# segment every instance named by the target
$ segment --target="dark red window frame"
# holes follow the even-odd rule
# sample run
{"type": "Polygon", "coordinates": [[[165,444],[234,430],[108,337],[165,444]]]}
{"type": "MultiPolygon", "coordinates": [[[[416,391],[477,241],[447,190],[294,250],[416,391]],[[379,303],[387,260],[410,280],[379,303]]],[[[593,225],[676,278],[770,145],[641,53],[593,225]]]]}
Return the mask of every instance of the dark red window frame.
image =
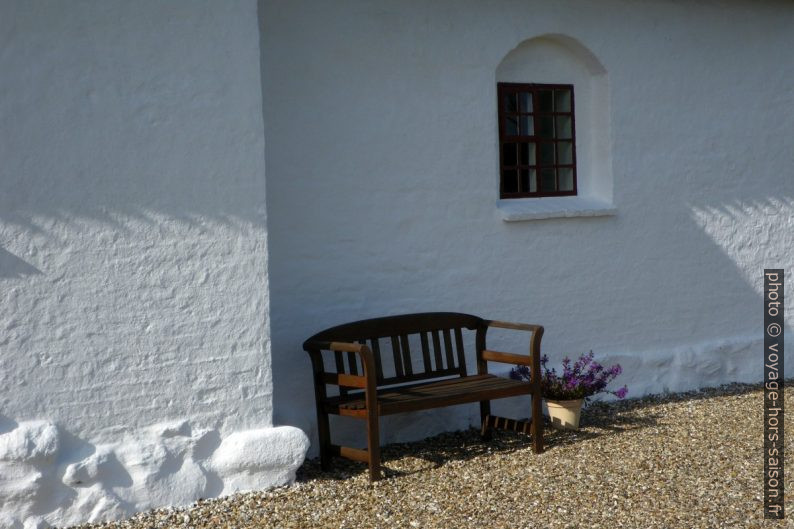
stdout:
{"type": "Polygon", "coordinates": [[[574,104],[574,86],[565,84],[497,83],[499,131],[500,175],[500,199],[577,195],[574,104]]]}

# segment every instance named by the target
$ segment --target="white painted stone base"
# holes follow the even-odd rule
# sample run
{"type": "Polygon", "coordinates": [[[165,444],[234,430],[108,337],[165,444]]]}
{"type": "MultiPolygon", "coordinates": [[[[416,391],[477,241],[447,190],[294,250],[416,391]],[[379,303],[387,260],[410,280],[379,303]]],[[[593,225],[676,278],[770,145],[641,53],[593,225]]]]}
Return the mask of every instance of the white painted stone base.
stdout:
{"type": "MultiPolygon", "coordinates": [[[[608,388],[614,390],[627,384],[629,390],[628,399],[653,394],[661,394],[690,391],[734,382],[749,383],[761,383],[763,376],[763,366],[762,362],[763,336],[744,335],[661,349],[652,349],[636,352],[614,352],[610,353],[595,351],[596,360],[607,367],[619,362],[624,371],[608,388]]],[[[495,407],[505,406],[504,413],[522,414],[522,407],[528,410],[527,404],[519,399],[508,399],[511,403],[495,403],[495,407]]],[[[560,358],[551,355],[549,367],[559,367],[560,358]]],[[[593,400],[616,400],[610,394],[601,394],[593,400]]],[[[794,366],[787,366],[785,377],[794,377],[794,366]]],[[[494,372],[506,375],[510,368],[503,369],[494,372]]]]}
{"type": "Polygon", "coordinates": [[[48,421],[15,422],[0,423],[0,528],[34,528],[118,519],[155,507],[187,505],[199,499],[277,486],[292,483],[309,447],[309,440],[300,429],[284,426],[235,432],[222,438],[218,431],[193,429],[188,421],[154,425],[142,431],[128,433],[115,444],[93,445],[75,438],[64,429],[48,421]]]}
{"type": "MultiPolygon", "coordinates": [[[[595,357],[601,363],[608,366],[618,363],[623,367],[623,372],[609,387],[615,390],[627,384],[629,390],[628,399],[647,395],[689,391],[733,382],[761,383],[763,375],[762,355],[763,337],[759,335],[739,335],[717,340],[708,340],[666,348],[655,347],[637,351],[607,351],[594,348],[595,357]]],[[[479,426],[479,411],[477,403],[381,417],[381,444],[416,441],[443,432],[479,426]]],[[[365,426],[359,421],[331,417],[331,428],[335,443],[351,446],[366,446],[365,426]]],[[[526,396],[491,401],[493,414],[515,418],[527,418],[531,412],[531,399],[526,396]]],[[[511,366],[489,362],[490,373],[507,377],[511,366]]],[[[312,439],[316,439],[316,423],[310,418],[310,422],[301,424],[309,433],[312,439]]],[[[558,369],[563,355],[549,352],[550,366],[558,369]]],[[[785,372],[786,378],[794,376],[794,362],[790,362],[785,372]]],[[[616,399],[611,394],[601,394],[593,399],[608,401],[616,399]]],[[[309,451],[308,457],[318,456],[316,444],[309,451]]],[[[471,357],[467,363],[473,365],[471,357]]]]}

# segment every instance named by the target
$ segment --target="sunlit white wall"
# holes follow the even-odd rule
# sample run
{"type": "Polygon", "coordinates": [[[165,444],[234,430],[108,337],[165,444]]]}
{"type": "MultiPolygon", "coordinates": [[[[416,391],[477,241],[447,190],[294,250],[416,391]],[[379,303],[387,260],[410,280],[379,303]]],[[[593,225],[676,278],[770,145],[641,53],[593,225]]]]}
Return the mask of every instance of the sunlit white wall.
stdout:
{"type": "MultiPolygon", "coordinates": [[[[415,311],[460,310],[487,317],[544,324],[544,349],[553,360],[592,349],[605,362],[622,362],[631,395],[761,378],[762,303],[758,288],[764,266],[788,267],[792,256],[790,200],[794,197],[794,76],[789,53],[794,47],[794,8],[790,2],[520,1],[472,2],[264,2],[263,48],[275,418],[315,432],[309,361],[300,347],[302,340],[324,327],[361,318],[415,311]],[[593,130],[608,148],[615,216],[505,223],[497,210],[498,170],[496,83],[500,63],[523,41],[549,35],[572,39],[599,61],[608,80],[609,130],[593,130]],[[768,204],[736,216],[725,213],[738,204],[768,204]]],[[[476,423],[476,406],[383,419],[385,440],[408,439],[476,423]]],[[[339,442],[363,443],[361,423],[339,421],[339,442]]],[[[513,412],[526,415],[528,403],[518,400],[513,412]]],[[[525,82],[549,82],[538,73],[525,82]]]]}

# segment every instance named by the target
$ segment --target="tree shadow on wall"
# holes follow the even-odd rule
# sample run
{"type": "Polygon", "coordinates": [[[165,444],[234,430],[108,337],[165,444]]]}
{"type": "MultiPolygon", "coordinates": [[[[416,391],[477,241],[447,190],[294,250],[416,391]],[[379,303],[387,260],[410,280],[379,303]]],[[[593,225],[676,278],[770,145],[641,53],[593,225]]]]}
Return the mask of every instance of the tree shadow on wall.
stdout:
{"type": "Polygon", "coordinates": [[[0,279],[17,279],[32,275],[39,275],[43,273],[39,269],[1,247],[0,248],[0,279]]]}

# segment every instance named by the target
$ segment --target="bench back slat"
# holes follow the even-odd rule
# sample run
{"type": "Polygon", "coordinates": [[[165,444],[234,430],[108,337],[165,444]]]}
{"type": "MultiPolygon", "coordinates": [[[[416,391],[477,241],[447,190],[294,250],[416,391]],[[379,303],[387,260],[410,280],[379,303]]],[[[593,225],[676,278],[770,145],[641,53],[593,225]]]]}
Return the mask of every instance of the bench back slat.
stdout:
{"type": "Polygon", "coordinates": [[[377,378],[378,382],[384,378],[380,349],[379,342],[377,338],[370,339],[371,347],[370,347],[373,352],[376,368],[377,378]]]}
{"type": "Polygon", "coordinates": [[[334,351],[334,357],[337,373],[345,373],[343,354],[341,351],[334,351]]]}
{"type": "MultiPolygon", "coordinates": [[[[342,374],[346,373],[344,365],[344,357],[342,351],[334,351],[334,360],[337,374],[342,374]]],[[[348,392],[347,388],[343,387],[340,387],[340,395],[346,395],[348,392]]]]}
{"type": "MultiPolygon", "coordinates": [[[[307,340],[305,347],[311,342],[348,342],[369,343],[375,360],[377,385],[382,386],[426,379],[467,375],[463,337],[463,329],[475,330],[483,327],[485,321],[478,317],[460,313],[421,313],[364,320],[333,327],[316,334],[307,340]],[[391,345],[391,358],[384,363],[384,353],[389,354],[381,348],[383,338],[391,345]],[[412,358],[411,343],[414,339],[416,359],[412,358]]],[[[360,372],[357,363],[357,355],[349,353],[345,363],[341,353],[335,352],[335,366],[338,374],[348,373],[356,376],[360,372]]]]}
{"type": "Polygon", "coordinates": [[[358,373],[357,357],[355,353],[351,352],[347,353],[348,358],[348,362],[349,370],[350,374],[357,375],[358,373]]]}
{"type": "Polygon", "coordinates": [[[442,352],[440,342],[439,331],[432,331],[434,353],[436,370],[443,369],[442,352]]]}
{"type": "Polygon", "coordinates": [[[400,337],[400,345],[401,349],[404,372],[407,376],[413,375],[413,370],[412,361],[408,339],[408,335],[402,334],[400,337]]]}
{"type": "Polygon", "coordinates": [[[400,347],[399,342],[397,336],[390,336],[391,342],[392,352],[394,363],[395,371],[398,377],[403,376],[405,373],[403,367],[402,358],[400,352],[400,347]]]}
{"type": "Polygon", "coordinates": [[[460,327],[456,327],[454,330],[456,345],[457,352],[458,356],[458,365],[460,372],[461,376],[466,376],[467,373],[465,359],[465,354],[462,335],[462,331],[460,327]]]}
{"type": "Polygon", "coordinates": [[[423,365],[425,372],[429,372],[433,370],[432,367],[430,357],[428,340],[427,336],[427,332],[421,332],[420,335],[422,353],[423,365]]]}
{"type": "Polygon", "coordinates": [[[449,328],[443,329],[444,342],[446,357],[446,368],[451,369],[455,367],[454,357],[452,347],[452,343],[451,336],[449,328]]]}

